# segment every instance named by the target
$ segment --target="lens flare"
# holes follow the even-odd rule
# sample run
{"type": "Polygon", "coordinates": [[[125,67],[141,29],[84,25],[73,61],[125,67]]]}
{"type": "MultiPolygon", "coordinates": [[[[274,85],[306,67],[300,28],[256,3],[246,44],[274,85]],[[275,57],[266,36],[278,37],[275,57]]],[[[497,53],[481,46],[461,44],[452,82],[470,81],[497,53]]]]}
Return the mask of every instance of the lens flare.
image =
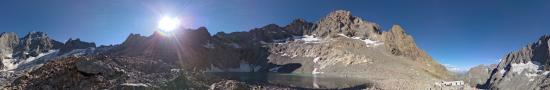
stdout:
{"type": "Polygon", "coordinates": [[[181,23],[180,19],[176,17],[175,17],[166,16],[162,17],[158,23],[158,28],[164,32],[170,32],[180,27],[181,23]]]}

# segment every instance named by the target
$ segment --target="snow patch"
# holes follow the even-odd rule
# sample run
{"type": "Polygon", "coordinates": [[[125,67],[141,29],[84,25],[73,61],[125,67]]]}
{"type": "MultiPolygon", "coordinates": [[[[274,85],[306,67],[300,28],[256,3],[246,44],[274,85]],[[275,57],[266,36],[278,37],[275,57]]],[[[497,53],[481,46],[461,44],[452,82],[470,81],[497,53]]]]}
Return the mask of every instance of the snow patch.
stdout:
{"type": "Polygon", "coordinates": [[[127,86],[138,86],[149,87],[149,85],[142,83],[124,83],[120,85],[127,86]]]}
{"type": "Polygon", "coordinates": [[[540,71],[538,70],[539,68],[538,62],[532,63],[534,62],[529,61],[526,63],[517,63],[519,64],[512,63],[511,66],[511,71],[515,73],[521,73],[523,71],[540,71]],[[535,64],[536,63],[538,64],[535,64]]]}
{"type": "Polygon", "coordinates": [[[318,63],[320,59],[320,57],[317,57],[313,59],[314,64],[315,63],[318,63]]]}
{"type": "Polygon", "coordinates": [[[507,71],[503,70],[499,70],[499,72],[501,75],[505,75],[503,74],[507,71]]]}
{"type": "Polygon", "coordinates": [[[372,40],[365,38],[367,39],[362,39],[359,37],[349,37],[343,34],[338,34],[338,35],[348,38],[360,40],[364,42],[365,43],[367,47],[373,47],[378,46],[384,44],[381,42],[372,40]]]}
{"type": "Polygon", "coordinates": [[[320,43],[318,42],[322,39],[317,38],[312,35],[304,35],[302,36],[294,36],[293,38],[298,41],[304,41],[306,43],[320,43]]]}

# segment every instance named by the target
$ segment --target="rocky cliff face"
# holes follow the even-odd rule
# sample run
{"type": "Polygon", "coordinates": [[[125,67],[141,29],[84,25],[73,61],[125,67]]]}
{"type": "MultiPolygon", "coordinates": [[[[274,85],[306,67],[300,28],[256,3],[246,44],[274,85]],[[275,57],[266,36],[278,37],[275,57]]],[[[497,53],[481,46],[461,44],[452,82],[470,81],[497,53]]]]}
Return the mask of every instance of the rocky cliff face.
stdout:
{"type": "Polygon", "coordinates": [[[548,86],[550,83],[545,81],[550,80],[546,77],[548,77],[550,70],[550,45],[550,36],[546,35],[547,36],[541,36],[539,40],[534,43],[530,44],[518,51],[509,54],[503,57],[497,67],[493,70],[490,78],[487,82],[488,88],[495,89],[550,89],[548,86]]]}

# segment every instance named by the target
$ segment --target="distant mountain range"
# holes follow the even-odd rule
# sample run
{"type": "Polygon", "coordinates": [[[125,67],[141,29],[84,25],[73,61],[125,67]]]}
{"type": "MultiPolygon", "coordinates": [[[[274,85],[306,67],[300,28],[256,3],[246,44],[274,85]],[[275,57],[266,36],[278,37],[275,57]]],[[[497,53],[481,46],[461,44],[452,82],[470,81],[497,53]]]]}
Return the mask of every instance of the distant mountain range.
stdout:
{"type": "MultiPolygon", "coordinates": [[[[137,34],[130,34],[126,40],[118,45],[97,47],[94,43],[83,42],[78,39],[71,39],[63,43],[51,39],[43,32],[31,32],[22,38],[18,38],[15,33],[1,33],[0,38],[1,70],[0,74],[3,88],[12,89],[126,89],[130,87],[146,87],[157,88],[165,86],[167,82],[191,76],[201,72],[251,72],[266,73],[270,72],[281,73],[339,74],[365,78],[374,82],[377,89],[420,89],[435,88],[434,83],[443,81],[456,80],[445,67],[434,60],[425,52],[416,46],[413,37],[407,34],[401,26],[395,24],[387,31],[382,31],[377,24],[352,15],[349,11],[337,10],[329,14],[315,23],[308,22],[302,19],[298,19],[285,26],[271,24],[245,32],[237,32],[227,33],[221,32],[211,35],[206,28],[176,30],[167,35],[158,31],[148,37],[137,34]]],[[[491,88],[509,88],[510,84],[518,82],[526,82],[524,88],[545,88],[546,65],[548,60],[548,36],[545,36],[538,42],[519,52],[509,55],[493,70],[487,69],[487,77],[476,78],[480,83],[486,78],[490,78],[487,85],[491,88]],[[528,83],[532,81],[539,82],[534,84],[528,83]]],[[[213,83],[191,81],[195,79],[185,78],[194,83],[186,83],[199,88],[208,86],[213,83]]]]}

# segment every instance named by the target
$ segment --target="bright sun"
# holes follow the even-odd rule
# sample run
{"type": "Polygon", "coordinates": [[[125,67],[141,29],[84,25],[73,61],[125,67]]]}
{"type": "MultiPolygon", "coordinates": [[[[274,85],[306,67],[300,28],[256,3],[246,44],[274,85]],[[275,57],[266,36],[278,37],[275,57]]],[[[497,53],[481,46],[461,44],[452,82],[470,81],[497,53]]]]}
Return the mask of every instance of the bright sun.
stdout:
{"type": "Polygon", "coordinates": [[[181,22],[179,18],[175,17],[163,16],[165,17],[162,17],[160,21],[158,23],[158,28],[163,31],[165,32],[169,32],[174,30],[180,27],[181,22]]]}

